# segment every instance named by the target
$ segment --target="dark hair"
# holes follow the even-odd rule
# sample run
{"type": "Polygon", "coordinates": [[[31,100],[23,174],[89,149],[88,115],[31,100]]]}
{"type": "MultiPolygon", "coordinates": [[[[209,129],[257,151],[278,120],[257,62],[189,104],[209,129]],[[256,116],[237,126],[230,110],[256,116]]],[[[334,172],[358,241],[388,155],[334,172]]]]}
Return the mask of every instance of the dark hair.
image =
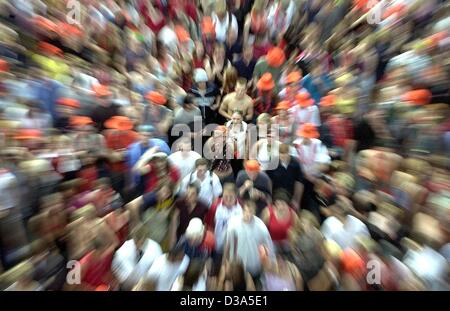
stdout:
{"type": "Polygon", "coordinates": [[[256,211],[256,205],[255,201],[251,200],[245,200],[243,207],[243,208],[247,208],[247,207],[251,208],[256,211]]]}
{"type": "Polygon", "coordinates": [[[241,261],[236,260],[230,263],[230,276],[233,286],[233,290],[238,291],[245,291],[247,290],[245,274],[246,274],[244,267],[241,261]]]}
{"type": "Polygon", "coordinates": [[[189,94],[185,96],[183,101],[183,105],[193,104],[194,102],[194,97],[191,95],[189,94]]]}
{"type": "Polygon", "coordinates": [[[195,181],[193,182],[191,182],[188,186],[188,188],[192,188],[196,190],[197,195],[199,194],[200,190],[200,186],[199,182],[195,181]]]}
{"type": "Polygon", "coordinates": [[[205,264],[206,263],[202,260],[198,259],[192,259],[189,264],[188,268],[184,274],[184,279],[183,290],[191,290],[194,285],[195,284],[196,284],[200,277],[203,271],[205,264]]]}
{"type": "Polygon", "coordinates": [[[177,243],[174,247],[170,249],[168,253],[168,257],[173,258],[185,253],[184,247],[183,243],[177,243]]]}

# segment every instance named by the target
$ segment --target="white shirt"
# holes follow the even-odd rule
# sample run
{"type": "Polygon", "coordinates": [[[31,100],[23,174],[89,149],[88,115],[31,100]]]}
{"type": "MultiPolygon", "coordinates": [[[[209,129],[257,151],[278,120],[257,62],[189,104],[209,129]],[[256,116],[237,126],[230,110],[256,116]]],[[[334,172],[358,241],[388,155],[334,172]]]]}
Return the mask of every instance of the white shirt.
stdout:
{"type": "Polygon", "coordinates": [[[274,169],[277,167],[279,159],[279,147],[281,143],[277,140],[273,142],[270,148],[270,152],[269,153],[268,140],[266,139],[260,139],[261,142],[258,147],[257,158],[257,159],[261,166],[261,169],[265,171],[265,170],[269,170],[274,169]]]}
{"type": "Polygon", "coordinates": [[[245,156],[246,147],[247,127],[248,126],[246,122],[242,122],[241,129],[242,130],[238,132],[233,129],[232,121],[230,119],[225,125],[228,129],[228,136],[230,144],[234,147],[234,140],[236,139],[237,148],[238,153],[238,157],[243,159],[245,156]]]}
{"type": "Polygon", "coordinates": [[[177,37],[173,29],[168,26],[164,26],[160,31],[158,34],[158,39],[173,53],[175,53],[177,49],[178,41],[177,37]]]}
{"type": "Polygon", "coordinates": [[[175,281],[179,276],[184,274],[188,267],[189,263],[189,257],[185,256],[181,262],[175,262],[177,263],[170,262],[167,258],[168,254],[164,254],[156,258],[152,266],[148,272],[147,277],[152,280],[156,281],[157,285],[156,287],[156,291],[170,291],[175,281]]]}
{"type": "Polygon", "coordinates": [[[322,224],[321,231],[325,238],[334,241],[343,249],[356,246],[356,238],[359,236],[370,236],[369,230],[365,224],[357,218],[353,216],[348,215],[344,224],[337,218],[333,216],[327,218],[322,224]]]}
{"type": "Polygon", "coordinates": [[[162,253],[160,245],[155,241],[148,239],[145,243],[143,248],[144,252],[143,256],[138,263],[137,260],[138,254],[134,240],[132,239],[125,242],[115,253],[112,264],[114,274],[121,283],[131,276],[136,283],[147,273],[154,262],[162,253]]]}
{"type": "Polygon", "coordinates": [[[216,40],[223,43],[226,41],[227,36],[227,32],[229,25],[229,18],[230,20],[229,14],[231,14],[231,25],[230,27],[236,34],[238,30],[238,26],[236,18],[233,14],[229,13],[225,13],[227,14],[221,22],[218,17],[214,12],[212,15],[213,24],[215,25],[216,40]]]}
{"type": "Polygon", "coordinates": [[[197,159],[201,158],[201,155],[194,151],[191,151],[184,153],[182,151],[178,151],[169,155],[168,159],[172,165],[174,165],[179,170],[180,174],[180,179],[183,179],[190,174],[195,170],[195,163],[197,159]]]}
{"type": "Polygon", "coordinates": [[[268,230],[266,226],[262,220],[255,216],[253,216],[253,220],[249,223],[245,223],[241,217],[235,217],[231,218],[228,227],[227,236],[227,240],[230,246],[230,252],[234,258],[235,255],[242,261],[246,270],[253,275],[261,271],[261,262],[259,254],[259,246],[265,246],[268,248],[270,257],[274,257],[274,250],[273,243],[268,230]],[[237,247],[235,244],[237,241],[237,247]],[[236,248],[236,253],[234,252],[236,248]]]}
{"type": "Polygon", "coordinates": [[[303,124],[307,123],[311,123],[318,127],[319,126],[321,125],[320,118],[319,110],[317,106],[316,105],[312,105],[308,107],[302,108],[301,108],[297,105],[289,109],[290,114],[294,117],[295,122],[299,127],[303,124]]]}
{"type": "Polygon", "coordinates": [[[224,243],[229,224],[229,220],[234,217],[241,218],[243,213],[241,205],[237,202],[233,207],[229,208],[225,207],[221,202],[217,207],[214,219],[215,219],[215,227],[214,234],[216,241],[216,250],[221,253],[223,252],[224,243]]]}
{"type": "Polygon", "coordinates": [[[185,193],[189,184],[194,182],[199,181],[200,187],[199,199],[203,201],[209,208],[215,199],[219,197],[222,193],[222,186],[220,180],[216,174],[209,171],[207,172],[205,177],[203,181],[200,181],[197,176],[197,170],[190,174],[183,179],[180,188],[180,193],[185,193]]]}
{"type": "Polygon", "coordinates": [[[318,139],[311,139],[308,145],[303,144],[303,138],[299,138],[294,140],[295,152],[291,155],[295,157],[300,161],[303,171],[312,174],[318,173],[318,165],[323,164],[327,164],[331,163],[331,157],[330,157],[326,146],[318,139]]]}
{"type": "Polygon", "coordinates": [[[286,11],[282,12],[282,16],[278,20],[278,24],[275,18],[276,18],[277,10],[281,10],[281,8],[278,8],[280,1],[272,4],[269,10],[268,17],[267,16],[268,23],[271,27],[270,28],[271,35],[282,32],[286,31],[291,23],[295,10],[295,6],[294,1],[290,1],[286,11]]]}

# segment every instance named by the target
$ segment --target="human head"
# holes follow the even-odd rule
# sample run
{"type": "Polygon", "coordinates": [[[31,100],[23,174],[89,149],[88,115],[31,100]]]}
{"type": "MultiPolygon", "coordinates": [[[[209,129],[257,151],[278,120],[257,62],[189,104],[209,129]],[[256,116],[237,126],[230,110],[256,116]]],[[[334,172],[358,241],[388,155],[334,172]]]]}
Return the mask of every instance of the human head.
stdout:
{"type": "Polygon", "coordinates": [[[195,107],[194,103],[194,99],[192,95],[187,95],[184,97],[183,104],[183,109],[188,110],[186,111],[191,111],[195,107]]]}
{"type": "Polygon", "coordinates": [[[224,89],[229,90],[235,89],[237,80],[238,80],[238,73],[235,67],[231,66],[227,68],[224,73],[224,89]]]}
{"type": "Polygon", "coordinates": [[[243,58],[246,60],[251,60],[253,57],[253,46],[249,44],[248,44],[243,47],[243,58]]]}
{"type": "Polygon", "coordinates": [[[186,191],[186,200],[188,203],[189,204],[194,205],[197,203],[198,197],[200,191],[200,187],[198,183],[194,182],[190,184],[189,184],[186,191]]]}
{"type": "Polygon", "coordinates": [[[223,44],[222,43],[218,43],[215,45],[214,52],[214,57],[220,59],[224,59],[225,57],[225,48],[223,44]]]}
{"type": "Polygon", "coordinates": [[[236,204],[237,198],[237,192],[236,187],[234,183],[225,183],[223,187],[222,202],[223,205],[229,208],[230,208],[236,204]]]}
{"type": "Polygon", "coordinates": [[[167,259],[171,262],[178,262],[182,261],[185,255],[183,245],[179,243],[180,244],[175,245],[168,253],[168,255],[167,259]]]}
{"type": "Polygon", "coordinates": [[[289,163],[290,159],[290,155],[289,152],[290,148],[289,145],[282,143],[284,144],[280,144],[279,151],[279,155],[281,162],[285,163],[289,163]]]}
{"type": "Polygon", "coordinates": [[[200,218],[194,218],[192,219],[191,219],[187,228],[185,232],[185,236],[191,245],[196,246],[200,245],[204,238],[205,228],[200,218]]]}
{"type": "Polygon", "coordinates": [[[236,97],[239,98],[243,98],[246,92],[247,88],[247,83],[246,79],[242,78],[241,78],[237,80],[235,87],[236,97]]]}
{"type": "Polygon", "coordinates": [[[150,139],[153,137],[153,133],[155,130],[155,128],[153,126],[149,125],[141,125],[138,127],[138,131],[139,133],[141,138],[141,142],[145,147],[148,146],[149,140],[150,139]]]}
{"type": "Polygon", "coordinates": [[[256,212],[256,206],[255,202],[251,200],[246,200],[243,207],[243,221],[246,223],[250,223],[253,219],[254,216],[256,212]]]}
{"type": "Polygon", "coordinates": [[[276,209],[284,210],[288,210],[290,206],[290,196],[288,192],[286,190],[282,189],[277,189],[274,194],[273,197],[274,205],[276,209]]]}
{"type": "Polygon", "coordinates": [[[241,124],[241,123],[243,120],[243,116],[241,111],[237,110],[235,110],[232,114],[232,115],[231,119],[233,124],[241,124]]]}
{"type": "Polygon", "coordinates": [[[252,181],[256,180],[257,177],[261,169],[260,166],[259,162],[256,160],[247,160],[244,165],[245,169],[246,172],[248,176],[252,181]]]}
{"type": "Polygon", "coordinates": [[[208,170],[208,164],[209,166],[208,160],[204,159],[205,158],[201,158],[197,160],[196,159],[195,165],[197,173],[197,177],[199,178],[203,178],[205,177],[208,170]]]}
{"type": "Polygon", "coordinates": [[[161,185],[160,185],[156,191],[157,200],[160,202],[162,202],[168,199],[173,195],[173,191],[171,186],[169,183],[165,183],[161,185]]]}
{"type": "Polygon", "coordinates": [[[196,84],[197,84],[199,88],[204,89],[206,88],[206,84],[208,80],[208,78],[207,74],[205,70],[201,68],[197,68],[194,72],[194,80],[196,84]]]}

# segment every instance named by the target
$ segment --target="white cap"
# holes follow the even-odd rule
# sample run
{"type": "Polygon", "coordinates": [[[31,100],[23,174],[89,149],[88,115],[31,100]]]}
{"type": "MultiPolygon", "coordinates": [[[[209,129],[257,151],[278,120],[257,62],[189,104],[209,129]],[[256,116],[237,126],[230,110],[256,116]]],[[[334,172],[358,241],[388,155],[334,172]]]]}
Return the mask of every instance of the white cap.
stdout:
{"type": "Polygon", "coordinates": [[[187,230],[186,228],[185,236],[188,238],[197,238],[202,236],[204,232],[204,226],[201,219],[199,218],[193,218],[189,223],[187,230]]]}
{"type": "Polygon", "coordinates": [[[197,83],[203,82],[207,82],[208,81],[208,77],[206,72],[205,70],[201,68],[196,68],[194,72],[194,81],[197,83]]]}

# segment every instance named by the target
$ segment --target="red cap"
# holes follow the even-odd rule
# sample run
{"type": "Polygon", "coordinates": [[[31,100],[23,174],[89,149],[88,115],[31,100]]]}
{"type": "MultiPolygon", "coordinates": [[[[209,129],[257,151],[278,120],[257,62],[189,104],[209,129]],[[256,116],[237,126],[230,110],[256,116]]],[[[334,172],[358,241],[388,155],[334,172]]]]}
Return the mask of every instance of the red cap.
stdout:
{"type": "Polygon", "coordinates": [[[52,55],[58,56],[62,56],[63,55],[63,51],[57,47],[49,43],[41,41],[38,45],[39,50],[45,53],[52,55]]]}
{"type": "Polygon", "coordinates": [[[151,91],[146,94],[146,99],[156,104],[161,105],[165,105],[167,101],[167,99],[165,96],[158,92],[154,91],[151,91]]]}
{"type": "Polygon", "coordinates": [[[65,97],[58,99],[57,102],[60,106],[61,105],[74,108],[79,108],[80,106],[80,104],[78,100],[70,98],[66,98],[65,97]]]}
{"type": "Polygon", "coordinates": [[[34,129],[19,129],[14,137],[17,140],[37,139],[39,139],[42,137],[42,133],[40,130],[34,129]]]}
{"type": "Polygon", "coordinates": [[[281,48],[277,47],[272,47],[268,52],[266,56],[266,60],[269,66],[276,68],[280,67],[285,61],[285,56],[284,52],[281,48]]]}
{"type": "Polygon", "coordinates": [[[246,160],[244,166],[246,171],[253,172],[259,172],[260,170],[260,165],[258,161],[256,160],[246,160]]]}
{"type": "Polygon", "coordinates": [[[403,101],[417,105],[422,105],[427,104],[431,101],[432,94],[429,90],[425,89],[420,89],[416,90],[413,90],[406,93],[401,97],[403,101]]]}
{"type": "Polygon", "coordinates": [[[92,90],[98,97],[102,97],[109,96],[113,93],[109,90],[108,86],[100,84],[97,84],[92,86],[92,90]]]}
{"type": "Polygon", "coordinates": [[[296,100],[300,107],[302,107],[302,108],[311,106],[314,102],[311,98],[309,92],[305,91],[301,91],[303,92],[300,92],[295,96],[296,100]]]}
{"type": "Polygon", "coordinates": [[[134,125],[133,123],[128,117],[124,116],[113,116],[104,123],[105,127],[109,129],[113,129],[123,131],[125,131],[133,129],[134,125]]]}

